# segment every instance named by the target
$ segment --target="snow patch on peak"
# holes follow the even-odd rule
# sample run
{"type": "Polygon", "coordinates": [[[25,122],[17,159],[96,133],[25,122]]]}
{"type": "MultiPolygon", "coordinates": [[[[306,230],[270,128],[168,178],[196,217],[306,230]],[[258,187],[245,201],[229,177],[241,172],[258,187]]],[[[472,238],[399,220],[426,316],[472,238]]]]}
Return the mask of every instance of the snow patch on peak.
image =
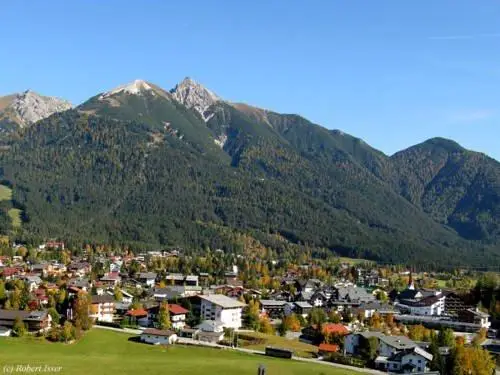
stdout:
{"type": "Polygon", "coordinates": [[[187,76],[183,81],[177,84],[175,88],[170,91],[174,99],[183,104],[187,107],[195,109],[199,113],[200,113],[205,122],[209,121],[213,114],[211,113],[207,113],[208,107],[222,100],[217,95],[205,87],[187,76]]]}
{"type": "Polygon", "coordinates": [[[154,96],[154,91],[152,87],[145,81],[137,79],[132,82],[118,87],[110,91],[103,94],[99,97],[99,100],[109,97],[113,95],[121,93],[125,93],[135,95],[140,95],[146,91],[151,92],[154,96]]]}

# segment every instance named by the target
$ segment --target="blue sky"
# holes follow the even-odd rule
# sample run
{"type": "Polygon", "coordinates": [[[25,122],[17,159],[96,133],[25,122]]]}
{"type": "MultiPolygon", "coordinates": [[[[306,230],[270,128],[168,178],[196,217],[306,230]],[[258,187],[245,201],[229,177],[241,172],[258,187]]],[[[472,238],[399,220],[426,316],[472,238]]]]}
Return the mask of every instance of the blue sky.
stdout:
{"type": "Polygon", "coordinates": [[[282,112],[298,113],[328,128],[337,128],[359,137],[388,154],[435,136],[451,138],[466,146],[500,159],[500,23],[500,2],[492,0],[334,1],[255,0],[251,1],[216,0],[210,1],[117,1],[107,0],[37,1],[5,0],[0,13],[0,32],[3,37],[0,55],[0,95],[30,88],[43,94],[64,97],[77,104],[91,96],[137,78],[145,79],[169,89],[186,76],[191,76],[228,100],[241,101],[282,112]]]}

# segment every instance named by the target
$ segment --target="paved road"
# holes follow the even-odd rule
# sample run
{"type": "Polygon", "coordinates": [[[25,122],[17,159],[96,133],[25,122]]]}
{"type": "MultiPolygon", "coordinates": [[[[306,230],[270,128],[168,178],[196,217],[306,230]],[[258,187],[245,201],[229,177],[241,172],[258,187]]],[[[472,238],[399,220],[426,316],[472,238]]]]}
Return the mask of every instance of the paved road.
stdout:
{"type": "Polygon", "coordinates": [[[143,330],[139,329],[121,328],[107,327],[109,326],[94,325],[93,328],[104,329],[119,332],[125,333],[134,334],[140,335],[141,334],[143,330]]]}

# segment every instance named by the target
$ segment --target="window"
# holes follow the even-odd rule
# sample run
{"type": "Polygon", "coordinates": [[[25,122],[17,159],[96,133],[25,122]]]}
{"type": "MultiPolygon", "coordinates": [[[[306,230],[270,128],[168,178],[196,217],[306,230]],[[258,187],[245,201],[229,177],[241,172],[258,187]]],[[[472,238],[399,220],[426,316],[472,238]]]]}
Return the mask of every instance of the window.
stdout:
{"type": "Polygon", "coordinates": [[[420,364],[422,362],[421,359],[418,359],[418,363],[420,364]]]}

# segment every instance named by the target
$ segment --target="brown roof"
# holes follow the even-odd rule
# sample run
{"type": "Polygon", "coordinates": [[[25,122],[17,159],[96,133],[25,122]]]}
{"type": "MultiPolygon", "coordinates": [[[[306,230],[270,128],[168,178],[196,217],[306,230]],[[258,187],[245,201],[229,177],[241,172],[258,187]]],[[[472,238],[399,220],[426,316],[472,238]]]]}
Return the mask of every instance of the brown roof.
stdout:
{"type": "Polygon", "coordinates": [[[45,319],[48,315],[46,311],[34,311],[14,310],[0,310],[0,321],[10,321],[19,318],[23,320],[33,320],[37,321],[45,319]]]}
{"type": "Polygon", "coordinates": [[[114,297],[110,295],[104,294],[102,295],[92,295],[92,304],[109,303],[114,302],[114,297]]]}

